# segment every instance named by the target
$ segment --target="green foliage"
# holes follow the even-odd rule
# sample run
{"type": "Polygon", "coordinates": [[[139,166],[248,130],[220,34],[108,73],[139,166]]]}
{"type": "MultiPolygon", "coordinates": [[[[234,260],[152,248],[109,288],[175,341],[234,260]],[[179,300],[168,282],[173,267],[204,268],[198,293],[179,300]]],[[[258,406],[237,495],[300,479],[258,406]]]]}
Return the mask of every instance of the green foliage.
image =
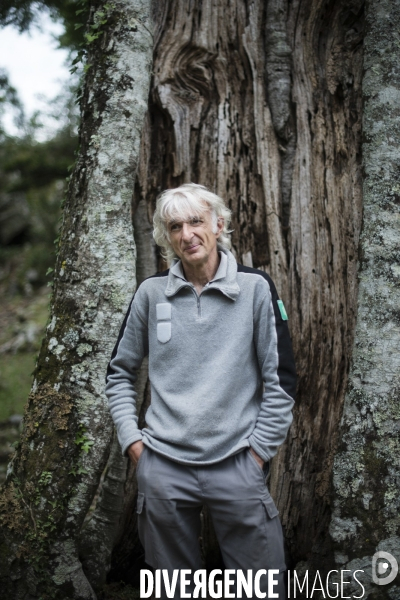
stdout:
{"type": "MultiPolygon", "coordinates": [[[[85,34],[85,40],[87,44],[89,44],[96,40],[101,36],[104,31],[103,27],[107,22],[107,15],[105,11],[98,10],[94,14],[93,22],[89,26],[88,30],[85,34]]],[[[104,5],[107,12],[111,7],[111,5],[104,5]]]]}
{"type": "MultiPolygon", "coordinates": [[[[10,237],[0,236],[0,292],[2,299],[0,310],[0,345],[11,344],[10,348],[0,354],[0,420],[7,419],[12,413],[22,413],[31,386],[34,367],[42,332],[48,317],[48,291],[43,289],[54,266],[56,249],[53,240],[58,237],[61,214],[61,206],[66,190],[65,180],[70,166],[74,163],[77,144],[78,113],[76,103],[76,81],[66,86],[47,108],[46,117],[50,116],[55,124],[53,132],[46,131],[48,140],[38,141],[38,132],[42,129],[41,116],[38,112],[30,121],[26,121],[22,105],[4,70],[0,70],[0,235],[5,230],[10,237]],[[3,113],[12,109],[19,132],[18,136],[7,135],[2,126],[3,113]],[[32,317],[30,308],[40,304],[40,315],[32,317]],[[16,234],[10,223],[10,214],[17,225],[16,234]],[[20,321],[16,313],[25,315],[26,320],[20,321]],[[28,334],[36,326],[33,338],[28,334]]],[[[81,10],[80,20],[86,21],[89,4],[84,0],[57,0],[53,2],[3,0],[0,4],[0,25],[13,24],[21,30],[27,30],[44,9],[49,9],[51,15],[61,19],[67,27],[60,39],[60,44],[73,50],[83,42],[83,30],[75,31],[76,11],[81,10]]]]}
{"type": "Polygon", "coordinates": [[[94,443],[86,436],[87,428],[83,423],[80,423],[75,438],[74,443],[78,446],[79,450],[79,457],[72,467],[69,473],[75,475],[86,474],[87,470],[83,468],[80,462],[80,458],[83,453],[87,454],[94,443]]]}
{"type": "Polygon", "coordinates": [[[79,426],[74,442],[79,448],[81,452],[88,453],[90,449],[94,442],[92,441],[86,436],[87,428],[84,424],[80,423],[79,426]]]}
{"type": "Polygon", "coordinates": [[[40,476],[38,482],[39,487],[41,487],[49,485],[52,479],[52,473],[48,471],[43,471],[40,476]]]}
{"type": "MultiPolygon", "coordinates": [[[[104,27],[107,23],[111,11],[115,8],[114,4],[110,3],[108,4],[104,4],[102,10],[98,10],[94,13],[93,18],[87,25],[84,35],[84,41],[80,43],[78,51],[72,63],[71,74],[75,73],[78,69],[80,63],[85,63],[83,67],[83,75],[89,70],[92,65],[87,62],[87,50],[90,45],[91,44],[102,36],[104,32],[104,27]]],[[[87,21],[75,23],[75,30],[79,30],[84,26],[87,21]]],[[[83,13],[83,16],[88,16],[84,9],[76,11],[77,18],[83,13]]],[[[81,0],[84,5],[86,0],[81,0]]]]}
{"type": "Polygon", "coordinates": [[[0,140],[0,209],[2,198],[7,198],[8,206],[3,210],[14,211],[16,221],[22,212],[17,208],[21,205],[24,210],[26,224],[22,223],[23,230],[16,239],[5,241],[8,245],[0,247],[0,258],[7,267],[7,288],[12,293],[25,291],[26,275],[28,271],[36,273],[33,283],[36,287],[46,284],[46,273],[54,266],[55,256],[54,240],[57,236],[61,217],[61,206],[65,193],[66,185],[65,181],[69,168],[74,163],[77,144],[77,136],[76,132],[77,118],[74,102],[75,88],[69,87],[60,98],[55,99],[52,109],[53,115],[60,124],[60,128],[50,139],[40,142],[35,139],[36,129],[26,125],[24,134],[20,137],[4,135],[0,140]]]}
{"type": "Polygon", "coordinates": [[[34,23],[38,21],[41,14],[47,9],[52,17],[61,21],[64,27],[64,32],[58,37],[60,47],[77,50],[83,41],[83,29],[75,27],[77,20],[77,10],[79,13],[79,19],[84,25],[87,21],[89,12],[89,2],[85,0],[3,0],[0,4],[0,26],[11,24],[18,28],[21,32],[29,29],[34,23]]]}
{"type": "Polygon", "coordinates": [[[17,127],[21,127],[24,120],[24,113],[22,104],[18,96],[16,89],[10,84],[7,73],[4,69],[0,68],[0,138],[4,137],[4,132],[1,126],[1,120],[5,107],[12,107],[14,110],[14,119],[17,127]]]}
{"type": "Polygon", "coordinates": [[[74,153],[77,142],[75,135],[71,135],[71,131],[61,130],[51,139],[44,142],[38,142],[30,136],[24,136],[23,138],[7,137],[0,146],[0,160],[1,164],[0,177],[0,187],[7,192],[27,191],[33,188],[37,189],[46,186],[55,181],[66,177],[69,165],[74,161],[74,153]]]}

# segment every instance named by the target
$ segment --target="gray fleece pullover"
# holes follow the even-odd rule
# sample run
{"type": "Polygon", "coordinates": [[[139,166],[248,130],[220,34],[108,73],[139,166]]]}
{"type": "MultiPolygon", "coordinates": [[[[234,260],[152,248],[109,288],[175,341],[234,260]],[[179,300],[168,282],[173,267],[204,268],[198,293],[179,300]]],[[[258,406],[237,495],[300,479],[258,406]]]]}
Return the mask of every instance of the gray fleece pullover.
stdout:
{"type": "Polygon", "coordinates": [[[112,416],[115,423],[123,454],[132,443],[141,440],[154,451],[180,463],[195,465],[216,463],[250,445],[266,461],[272,458],[285,438],[291,422],[296,382],[295,368],[285,312],[271,279],[264,272],[238,265],[231,252],[220,250],[221,261],[215,277],[198,295],[193,285],[184,278],[180,261],[175,262],[170,270],[147,279],[138,288],[125,319],[108,368],[106,391],[112,416]],[[149,355],[149,376],[151,384],[151,404],[146,414],[146,427],[138,430],[135,385],[138,370],[145,355],[149,355]]]}

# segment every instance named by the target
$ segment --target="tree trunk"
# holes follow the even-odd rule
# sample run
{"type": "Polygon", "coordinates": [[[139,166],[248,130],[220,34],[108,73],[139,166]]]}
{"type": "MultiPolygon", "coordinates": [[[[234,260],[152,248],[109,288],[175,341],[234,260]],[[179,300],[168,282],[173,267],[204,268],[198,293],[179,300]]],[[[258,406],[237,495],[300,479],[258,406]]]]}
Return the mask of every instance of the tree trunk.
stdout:
{"type": "MultiPolygon", "coordinates": [[[[91,519],[81,533],[80,555],[84,560],[84,569],[90,581],[95,581],[98,589],[106,580],[106,576],[110,568],[111,554],[115,545],[113,572],[113,579],[139,586],[139,570],[144,565],[143,552],[138,538],[135,506],[137,495],[136,470],[132,463],[122,456],[120,446],[115,436],[100,496],[91,519]]],[[[156,254],[152,231],[146,209],[146,204],[140,197],[138,186],[136,186],[133,202],[133,219],[135,243],[137,252],[136,267],[137,285],[156,272],[156,254]]],[[[150,402],[150,389],[148,377],[148,358],[144,359],[136,383],[136,389],[138,401],[139,425],[144,427],[144,416],[150,402]]],[[[146,137],[142,136],[142,156],[146,137]]]]}
{"type": "Polygon", "coordinates": [[[153,43],[149,0],[115,0],[109,4],[94,1],[86,36],[88,44],[87,73],[82,98],[82,121],[79,153],[68,191],[55,271],[51,316],[36,368],[34,385],[26,408],[22,439],[10,468],[0,501],[2,535],[0,582],[2,593],[14,600],[39,598],[82,599],[97,598],[83,571],[77,548],[81,527],[95,492],[108,455],[112,426],[104,393],[105,369],[122,320],[135,286],[135,250],[130,219],[130,206],[139,154],[140,134],[147,104],[153,43]]]}
{"type": "MultiPolygon", "coordinates": [[[[288,441],[273,461],[271,489],[280,509],[292,562],[313,558],[318,566],[333,560],[328,531],[330,516],[331,473],[348,372],[355,324],[357,289],[356,267],[361,217],[361,94],[363,18],[363,0],[273,0],[248,2],[244,0],[167,0],[157,3],[155,50],[148,119],[145,126],[138,178],[138,199],[147,204],[150,219],[160,190],[190,181],[204,184],[226,199],[233,212],[233,250],[239,262],[270,272],[287,307],[299,374],[298,400],[288,441]]],[[[139,546],[131,547],[126,536],[120,535],[113,561],[111,577],[123,578],[122,564],[133,564],[140,554],[139,546]]],[[[212,532],[205,515],[203,547],[218,560],[212,532]]]]}
{"type": "MultiPolygon", "coordinates": [[[[364,206],[363,229],[360,246],[358,316],[351,372],[341,428],[340,449],[335,459],[334,474],[335,504],[330,531],[336,547],[336,560],[342,569],[370,569],[372,556],[378,549],[390,553],[400,561],[400,506],[399,485],[400,481],[399,408],[400,370],[399,317],[400,293],[399,242],[400,238],[399,223],[400,188],[399,183],[399,150],[400,131],[399,116],[400,96],[399,49],[397,29],[400,18],[400,1],[368,0],[366,14],[366,33],[364,47],[364,76],[363,80],[364,114],[363,126],[364,206]]],[[[397,597],[399,586],[391,590],[387,586],[374,589],[370,585],[365,592],[376,597],[397,597]]]]}

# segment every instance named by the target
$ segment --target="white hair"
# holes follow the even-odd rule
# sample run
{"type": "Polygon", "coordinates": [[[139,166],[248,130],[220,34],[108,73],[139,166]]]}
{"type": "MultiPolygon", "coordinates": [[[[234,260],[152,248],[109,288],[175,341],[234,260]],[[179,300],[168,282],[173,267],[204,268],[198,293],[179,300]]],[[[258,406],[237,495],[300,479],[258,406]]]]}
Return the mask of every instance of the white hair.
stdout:
{"type": "Polygon", "coordinates": [[[227,207],[223,199],[210,191],[202,185],[191,183],[181,185],[177,188],[165,190],[157,199],[156,208],[153,218],[153,236],[156,244],[162,248],[162,255],[168,262],[177,257],[171,246],[167,226],[168,221],[172,219],[185,220],[192,217],[200,217],[207,209],[204,204],[208,205],[211,215],[214,233],[218,233],[218,220],[223,220],[223,228],[218,239],[218,244],[224,248],[229,250],[231,246],[229,226],[231,219],[231,211],[227,207]]]}

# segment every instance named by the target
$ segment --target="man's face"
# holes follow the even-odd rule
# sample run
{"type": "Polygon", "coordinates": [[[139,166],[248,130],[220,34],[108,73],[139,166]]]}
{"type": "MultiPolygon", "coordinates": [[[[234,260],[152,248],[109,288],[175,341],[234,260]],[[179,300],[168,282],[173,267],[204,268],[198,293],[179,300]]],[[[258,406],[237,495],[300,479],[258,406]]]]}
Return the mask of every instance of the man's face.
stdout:
{"type": "Polygon", "coordinates": [[[217,223],[217,233],[214,232],[211,214],[206,204],[205,209],[203,213],[197,216],[189,216],[184,220],[176,219],[172,219],[167,223],[167,227],[172,248],[177,256],[181,259],[184,267],[186,266],[194,268],[205,265],[217,254],[217,240],[223,228],[223,222],[220,218],[217,223]]]}

